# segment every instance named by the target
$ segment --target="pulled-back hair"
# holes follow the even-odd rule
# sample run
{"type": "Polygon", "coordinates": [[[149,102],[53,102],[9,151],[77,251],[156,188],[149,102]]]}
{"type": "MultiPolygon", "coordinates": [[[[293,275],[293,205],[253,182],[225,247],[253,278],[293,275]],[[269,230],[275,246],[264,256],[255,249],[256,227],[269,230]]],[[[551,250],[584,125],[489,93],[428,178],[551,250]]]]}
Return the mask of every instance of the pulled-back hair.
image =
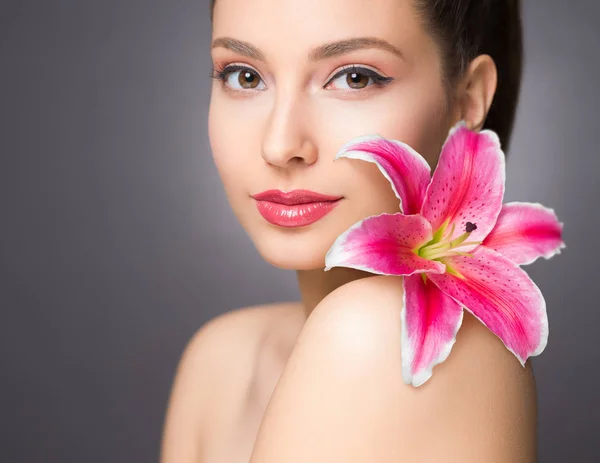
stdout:
{"type": "Polygon", "coordinates": [[[523,55],[522,32],[520,9],[520,0],[413,0],[417,10],[440,47],[442,56],[445,82],[449,92],[472,60],[480,54],[489,54],[496,64],[498,78],[497,89],[484,125],[498,134],[505,152],[508,148],[512,131],[520,90],[523,55]]]}
{"type": "MultiPolygon", "coordinates": [[[[480,54],[490,54],[496,65],[498,78],[497,89],[483,127],[496,131],[499,137],[505,153],[508,149],[519,96],[522,71],[523,50],[520,8],[520,0],[410,0],[421,19],[436,41],[441,51],[445,86],[449,95],[457,82],[471,61],[480,54]]],[[[210,16],[212,22],[215,0],[210,1],[210,16]]]]}

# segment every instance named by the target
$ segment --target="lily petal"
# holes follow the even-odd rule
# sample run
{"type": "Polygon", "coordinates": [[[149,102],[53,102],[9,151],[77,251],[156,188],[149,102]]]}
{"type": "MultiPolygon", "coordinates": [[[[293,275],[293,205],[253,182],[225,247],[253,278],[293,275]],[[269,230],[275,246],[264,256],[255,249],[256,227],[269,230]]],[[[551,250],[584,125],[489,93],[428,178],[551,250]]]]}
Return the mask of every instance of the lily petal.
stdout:
{"type": "Polygon", "coordinates": [[[492,248],[520,265],[530,264],[540,257],[548,259],[557,254],[566,246],[561,238],[563,225],[559,222],[554,210],[545,207],[538,203],[511,202],[503,205],[494,228],[484,240],[483,245],[492,248]]]}
{"type": "MultiPolygon", "coordinates": [[[[427,190],[421,214],[430,221],[434,231],[447,221],[450,230],[452,225],[456,225],[452,238],[465,233],[467,221],[475,224],[477,228],[470,235],[468,241],[482,241],[493,228],[501,209],[505,186],[505,160],[498,137],[495,132],[488,130],[477,132],[469,130],[463,122],[459,122],[452,130],[442,149],[439,161],[427,190]]],[[[475,245],[461,247],[461,252],[473,249],[475,245]]]]}
{"type": "Polygon", "coordinates": [[[429,165],[423,157],[408,145],[397,140],[387,139],[379,135],[367,135],[358,137],[343,145],[336,155],[335,159],[344,158],[358,159],[369,162],[375,163],[381,172],[389,181],[396,196],[400,201],[400,211],[407,215],[418,213],[422,205],[426,189],[431,179],[431,170],[429,165]]]}
{"type": "Polygon", "coordinates": [[[428,274],[429,278],[445,293],[460,303],[501,339],[504,344],[519,360],[523,367],[528,357],[540,354],[547,344],[548,332],[548,324],[545,301],[538,287],[518,265],[498,252],[481,245],[471,252],[474,257],[456,256],[444,259],[449,271],[442,275],[428,274]]]}
{"type": "Polygon", "coordinates": [[[450,353],[463,319],[463,309],[461,305],[444,293],[427,277],[425,283],[421,275],[404,277],[404,304],[401,314],[402,329],[401,342],[402,372],[403,379],[406,384],[411,384],[416,387],[426,382],[432,375],[432,370],[435,365],[444,361],[450,353]]]}
{"type": "Polygon", "coordinates": [[[337,266],[353,268],[377,274],[388,275],[411,275],[415,273],[431,272],[442,273],[445,269],[444,264],[419,257],[413,250],[432,238],[431,226],[424,218],[418,215],[407,216],[399,213],[393,214],[384,213],[377,216],[368,217],[355,224],[339,236],[328,251],[325,258],[325,271],[337,266]]]}

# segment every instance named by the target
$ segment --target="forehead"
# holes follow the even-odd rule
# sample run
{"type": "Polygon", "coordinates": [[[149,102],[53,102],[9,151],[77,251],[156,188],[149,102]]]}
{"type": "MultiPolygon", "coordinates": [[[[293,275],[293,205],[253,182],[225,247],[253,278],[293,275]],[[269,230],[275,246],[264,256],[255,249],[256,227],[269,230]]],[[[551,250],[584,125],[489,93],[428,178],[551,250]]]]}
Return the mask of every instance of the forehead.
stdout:
{"type": "Polygon", "coordinates": [[[216,0],[213,22],[213,38],[226,36],[250,42],[261,49],[267,57],[304,52],[326,42],[355,37],[374,37],[383,39],[400,48],[406,59],[423,52],[423,46],[431,46],[431,41],[412,8],[412,0],[254,0],[250,2],[245,0],[216,0]]]}

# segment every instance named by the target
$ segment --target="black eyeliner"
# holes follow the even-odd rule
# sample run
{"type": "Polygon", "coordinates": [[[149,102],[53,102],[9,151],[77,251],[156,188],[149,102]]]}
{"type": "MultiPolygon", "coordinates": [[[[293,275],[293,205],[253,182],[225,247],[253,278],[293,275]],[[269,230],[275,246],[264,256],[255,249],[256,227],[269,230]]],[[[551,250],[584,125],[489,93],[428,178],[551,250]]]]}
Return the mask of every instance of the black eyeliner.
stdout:
{"type": "MultiPolygon", "coordinates": [[[[394,80],[394,77],[385,77],[374,71],[368,68],[353,65],[342,69],[333,76],[325,85],[326,86],[332,81],[339,77],[350,73],[363,74],[373,79],[374,85],[378,86],[382,86],[394,80]]],[[[248,71],[256,75],[260,78],[256,72],[246,66],[238,65],[228,65],[220,69],[213,68],[212,73],[210,77],[224,82],[228,73],[239,71],[248,71]]]]}
{"type": "Polygon", "coordinates": [[[326,84],[327,85],[332,81],[341,76],[350,73],[363,74],[373,79],[375,85],[381,86],[394,80],[394,78],[381,76],[380,74],[368,68],[353,65],[342,69],[331,78],[326,84]]]}
{"type": "Polygon", "coordinates": [[[256,74],[256,72],[249,68],[245,66],[239,65],[228,65],[221,69],[217,69],[213,68],[211,76],[212,78],[220,80],[225,80],[226,75],[232,72],[243,70],[246,71],[246,70],[256,74]]]}

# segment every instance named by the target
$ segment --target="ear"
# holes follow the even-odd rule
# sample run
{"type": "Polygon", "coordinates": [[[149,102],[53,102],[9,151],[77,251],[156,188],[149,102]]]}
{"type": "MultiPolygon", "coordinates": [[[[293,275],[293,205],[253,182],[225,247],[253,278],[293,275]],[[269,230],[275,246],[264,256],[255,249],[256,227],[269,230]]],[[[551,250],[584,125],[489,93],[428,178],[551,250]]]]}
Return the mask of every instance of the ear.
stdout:
{"type": "Polygon", "coordinates": [[[478,131],[482,129],[484,123],[492,102],[497,86],[497,70],[493,59],[488,55],[479,55],[470,63],[463,77],[458,97],[458,102],[460,115],[460,119],[464,120],[470,129],[478,131]]]}

